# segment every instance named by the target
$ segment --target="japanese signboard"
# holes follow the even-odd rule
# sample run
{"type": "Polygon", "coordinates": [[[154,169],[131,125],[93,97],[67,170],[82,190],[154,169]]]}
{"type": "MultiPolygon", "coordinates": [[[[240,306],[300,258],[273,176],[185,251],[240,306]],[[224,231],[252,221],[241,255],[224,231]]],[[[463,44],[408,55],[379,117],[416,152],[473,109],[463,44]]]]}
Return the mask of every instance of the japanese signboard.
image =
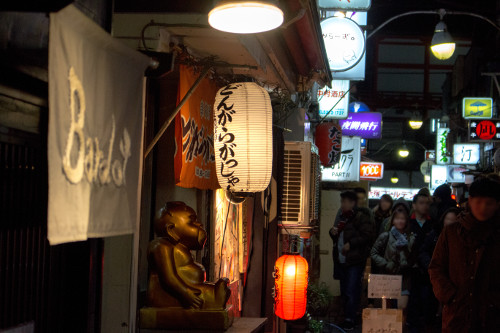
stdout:
{"type": "Polygon", "coordinates": [[[358,24],[354,21],[348,18],[342,17],[329,17],[321,22],[322,34],[330,68],[333,72],[340,71],[345,71],[354,67],[362,58],[365,52],[365,38],[364,33],[358,24]]]}
{"type": "Polygon", "coordinates": [[[331,84],[332,88],[330,89],[326,86],[322,89],[318,89],[318,95],[317,97],[319,105],[319,115],[321,118],[325,117],[325,119],[344,119],[348,117],[349,94],[348,89],[349,91],[350,81],[346,80],[333,80],[331,84]]]}
{"type": "Polygon", "coordinates": [[[393,199],[402,198],[406,200],[411,201],[416,194],[418,193],[419,189],[405,188],[399,188],[379,187],[371,187],[369,194],[369,199],[379,199],[384,194],[389,194],[393,199]]]}
{"type": "MultiPolygon", "coordinates": [[[[215,189],[219,188],[215,168],[215,157],[213,135],[213,107],[214,101],[218,88],[212,80],[206,78],[201,81],[200,86],[186,102],[179,113],[176,117],[175,126],[175,136],[177,148],[174,160],[174,169],[176,185],[188,188],[211,189],[215,189]]],[[[182,99],[197,79],[197,75],[187,66],[181,64],[180,68],[179,81],[178,102],[182,99]]]]}
{"type": "Polygon", "coordinates": [[[359,181],[360,169],[360,137],[349,137],[343,136],[342,139],[341,151],[342,151],[339,162],[332,168],[322,168],[322,181],[336,181],[340,182],[353,181],[359,181]]]}
{"type": "Polygon", "coordinates": [[[368,298],[398,298],[401,296],[402,282],[402,276],[400,275],[369,274],[368,283],[368,298]]]}
{"type": "Polygon", "coordinates": [[[483,142],[486,141],[500,141],[500,119],[491,119],[493,120],[470,121],[469,126],[469,141],[483,142]]]}
{"type": "Polygon", "coordinates": [[[480,157],[480,144],[460,144],[454,144],[453,160],[455,164],[478,164],[480,157]]]}
{"type": "Polygon", "coordinates": [[[462,114],[464,119],[491,119],[493,112],[493,102],[492,98],[484,98],[468,97],[464,97],[462,105],[462,114]]]}
{"type": "Polygon", "coordinates": [[[324,166],[333,166],[339,161],[341,153],[341,146],[342,134],[340,128],[340,126],[331,122],[319,124],[316,128],[316,132],[315,143],[318,148],[318,152],[320,157],[321,164],[324,166]]]}
{"type": "Polygon", "coordinates": [[[363,112],[361,113],[354,113],[350,114],[346,120],[340,120],[339,124],[340,123],[343,135],[350,136],[358,136],[362,138],[369,139],[377,139],[381,138],[382,130],[382,114],[377,112],[363,112]]]}
{"type": "Polygon", "coordinates": [[[425,150],[425,160],[428,161],[435,161],[436,157],[435,150],[425,150]]]}
{"type": "Polygon", "coordinates": [[[387,309],[365,308],[362,314],[362,333],[403,333],[403,309],[387,309]]]}
{"type": "Polygon", "coordinates": [[[372,180],[381,179],[383,178],[384,164],[380,162],[361,162],[360,165],[360,180],[372,180]]]}
{"type": "Polygon", "coordinates": [[[319,0],[319,7],[322,8],[334,9],[353,10],[368,10],[371,5],[371,0],[319,0]]]}
{"type": "Polygon", "coordinates": [[[436,134],[436,163],[439,164],[449,164],[451,159],[448,155],[447,144],[447,138],[450,131],[449,128],[438,128],[436,134]]]}
{"type": "Polygon", "coordinates": [[[430,185],[431,189],[432,190],[436,189],[439,186],[446,183],[447,181],[447,173],[448,169],[446,165],[432,165],[431,174],[431,181],[430,185]]]}

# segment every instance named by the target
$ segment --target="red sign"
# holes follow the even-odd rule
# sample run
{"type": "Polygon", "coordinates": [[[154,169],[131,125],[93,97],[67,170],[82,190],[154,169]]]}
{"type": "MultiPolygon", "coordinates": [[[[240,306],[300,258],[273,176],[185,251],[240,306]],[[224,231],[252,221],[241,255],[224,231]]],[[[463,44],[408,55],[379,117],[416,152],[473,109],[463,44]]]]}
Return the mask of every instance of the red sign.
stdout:
{"type": "MultiPolygon", "coordinates": [[[[182,107],[175,120],[175,136],[177,148],[174,160],[174,169],[176,185],[187,188],[210,189],[216,189],[220,187],[216,176],[215,157],[213,137],[213,105],[218,88],[214,81],[206,78],[201,81],[198,88],[182,107]]],[[[178,102],[182,99],[195,82],[198,75],[189,67],[181,65],[180,70],[178,97],[178,102]]]]}
{"type": "Polygon", "coordinates": [[[496,119],[491,120],[471,121],[469,127],[469,141],[496,141],[500,140],[500,120],[496,119]]]}
{"type": "Polygon", "coordinates": [[[380,162],[361,162],[360,165],[360,180],[372,180],[381,179],[383,178],[383,174],[384,164],[380,162]]]}
{"type": "Polygon", "coordinates": [[[315,143],[318,148],[318,152],[320,157],[321,164],[324,166],[331,166],[335,165],[339,161],[341,152],[341,140],[342,134],[339,126],[331,122],[327,122],[321,124],[316,127],[315,143]]]}

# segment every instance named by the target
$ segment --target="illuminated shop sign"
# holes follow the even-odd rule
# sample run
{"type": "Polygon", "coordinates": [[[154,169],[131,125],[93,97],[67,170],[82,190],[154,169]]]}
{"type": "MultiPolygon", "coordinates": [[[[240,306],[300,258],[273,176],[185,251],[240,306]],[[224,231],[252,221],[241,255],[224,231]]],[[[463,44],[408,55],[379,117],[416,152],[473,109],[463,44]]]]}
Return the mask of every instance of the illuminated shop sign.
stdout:
{"type": "Polygon", "coordinates": [[[468,144],[454,144],[453,162],[456,164],[478,164],[480,157],[480,144],[468,144]]]}
{"type": "Polygon", "coordinates": [[[350,137],[342,136],[341,153],[339,162],[332,168],[322,168],[322,181],[336,181],[340,182],[355,181],[359,181],[360,173],[360,142],[361,138],[357,137],[350,137]]]}
{"type": "Polygon", "coordinates": [[[450,183],[465,183],[465,175],[462,173],[469,170],[457,165],[433,165],[431,172],[431,190],[435,189],[439,186],[443,184],[450,183]]]}
{"type": "Polygon", "coordinates": [[[351,113],[366,112],[370,112],[370,109],[365,103],[356,101],[350,103],[348,109],[350,114],[351,113]]]}
{"type": "Polygon", "coordinates": [[[437,129],[436,140],[436,163],[439,164],[450,164],[450,157],[448,156],[447,143],[447,138],[450,131],[450,129],[448,128],[439,128],[437,129]]]}
{"type": "Polygon", "coordinates": [[[371,0],[319,0],[318,6],[321,8],[335,9],[352,10],[368,10],[371,5],[371,0]]]}
{"type": "Polygon", "coordinates": [[[342,134],[348,136],[358,136],[362,138],[369,139],[377,139],[381,138],[382,130],[382,114],[377,112],[364,112],[360,113],[355,113],[349,114],[348,118],[339,122],[341,126],[342,134]]]}
{"type": "Polygon", "coordinates": [[[381,179],[383,178],[384,164],[380,162],[361,162],[360,165],[360,180],[372,180],[381,179]]]}
{"type": "Polygon", "coordinates": [[[464,119],[492,119],[492,110],[493,102],[492,98],[467,97],[464,97],[462,105],[462,114],[464,119]]]}
{"type": "Polygon", "coordinates": [[[472,121],[469,122],[469,141],[475,141],[479,142],[490,141],[500,141],[500,119],[490,119],[492,120],[472,121]]]}
{"type": "Polygon", "coordinates": [[[360,62],[365,52],[365,38],[364,33],[358,24],[354,21],[348,18],[342,17],[329,17],[321,22],[321,27],[323,39],[330,69],[334,72],[339,71],[345,71],[351,69],[360,62]]]}
{"type": "Polygon", "coordinates": [[[326,86],[322,89],[319,89],[317,98],[319,105],[319,116],[322,118],[326,116],[325,120],[326,119],[344,119],[348,117],[349,93],[349,80],[333,80],[331,84],[332,88],[331,89],[326,86]]]}
{"type": "Polygon", "coordinates": [[[406,200],[411,201],[415,195],[419,192],[420,189],[404,188],[377,187],[371,187],[368,195],[369,199],[380,199],[381,195],[387,194],[391,196],[395,200],[400,198],[404,198],[406,200]]]}

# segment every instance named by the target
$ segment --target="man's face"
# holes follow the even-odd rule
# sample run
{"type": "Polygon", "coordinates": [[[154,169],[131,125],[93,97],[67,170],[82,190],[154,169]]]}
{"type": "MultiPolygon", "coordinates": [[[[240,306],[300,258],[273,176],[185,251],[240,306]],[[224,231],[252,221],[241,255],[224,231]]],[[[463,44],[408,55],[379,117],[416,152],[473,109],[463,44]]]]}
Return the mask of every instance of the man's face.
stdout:
{"type": "Polygon", "coordinates": [[[420,196],[414,204],[413,202],[413,208],[417,214],[418,213],[420,215],[427,215],[429,212],[429,200],[428,198],[424,196],[420,196]]]}
{"type": "Polygon", "coordinates": [[[344,199],[341,199],[341,207],[342,211],[346,212],[347,211],[353,210],[355,206],[356,202],[346,198],[342,198],[344,199]]]}
{"type": "Polygon", "coordinates": [[[366,201],[366,194],[361,192],[356,193],[357,195],[358,201],[357,199],[358,206],[364,206],[366,201]]]}
{"type": "Polygon", "coordinates": [[[473,216],[479,221],[486,221],[494,217],[497,211],[500,207],[500,202],[493,198],[487,197],[469,197],[468,201],[470,210],[473,216]]]}

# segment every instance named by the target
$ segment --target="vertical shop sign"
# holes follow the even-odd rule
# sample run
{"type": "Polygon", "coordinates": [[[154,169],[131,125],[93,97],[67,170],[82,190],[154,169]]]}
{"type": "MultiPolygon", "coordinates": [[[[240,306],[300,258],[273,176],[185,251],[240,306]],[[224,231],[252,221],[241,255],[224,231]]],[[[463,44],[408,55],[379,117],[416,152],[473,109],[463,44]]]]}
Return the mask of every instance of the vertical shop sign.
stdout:
{"type": "MultiPolygon", "coordinates": [[[[174,169],[176,185],[187,188],[210,189],[215,189],[219,188],[215,169],[215,157],[213,135],[213,104],[218,87],[210,79],[206,78],[201,81],[198,87],[191,96],[185,103],[176,117],[175,124],[176,153],[174,159],[174,169]]],[[[197,76],[192,69],[182,64],[180,67],[178,99],[176,103],[179,103],[197,79],[197,76]]]]}
{"type": "Polygon", "coordinates": [[[316,127],[315,143],[318,148],[321,164],[324,166],[333,166],[339,161],[341,152],[341,148],[342,134],[339,125],[329,122],[327,123],[322,123],[316,127]]]}
{"type": "Polygon", "coordinates": [[[349,98],[349,89],[350,81],[346,80],[333,80],[331,84],[332,88],[331,89],[326,86],[322,89],[319,89],[317,98],[319,106],[319,115],[321,118],[325,117],[325,119],[343,119],[347,118],[348,114],[349,98]]]}
{"type": "Polygon", "coordinates": [[[472,164],[478,164],[480,157],[480,144],[454,144],[454,148],[453,159],[455,164],[463,164],[467,165],[472,164]]]}
{"type": "Polygon", "coordinates": [[[360,137],[342,137],[342,150],[339,162],[332,168],[322,168],[322,181],[337,181],[341,182],[354,181],[359,181],[360,171],[360,137]]]}
{"type": "Polygon", "coordinates": [[[448,164],[452,161],[450,161],[450,157],[448,156],[447,143],[447,139],[449,132],[449,128],[440,128],[437,130],[436,139],[436,163],[439,164],[448,164]]]}

